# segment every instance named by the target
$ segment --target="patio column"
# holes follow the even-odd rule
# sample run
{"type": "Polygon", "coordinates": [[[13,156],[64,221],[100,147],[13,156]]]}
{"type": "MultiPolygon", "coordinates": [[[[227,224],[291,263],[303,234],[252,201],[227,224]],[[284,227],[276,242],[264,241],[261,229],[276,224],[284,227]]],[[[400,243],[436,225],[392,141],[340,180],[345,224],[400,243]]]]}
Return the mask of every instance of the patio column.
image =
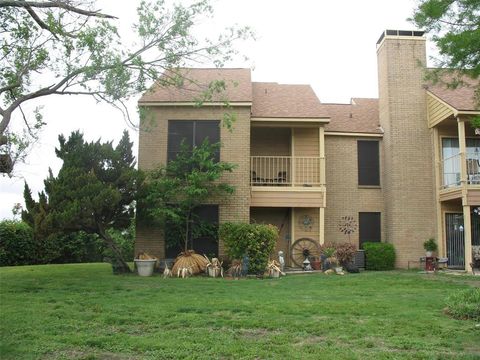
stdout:
{"type": "Polygon", "coordinates": [[[470,265],[472,262],[472,239],[471,216],[471,210],[469,205],[463,205],[464,230],[464,234],[465,262],[465,270],[470,273],[472,272],[470,265]]]}
{"type": "Polygon", "coordinates": [[[460,162],[461,178],[461,182],[462,186],[467,184],[467,179],[466,150],[465,127],[465,122],[460,120],[460,118],[457,118],[458,130],[459,147],[460,153],[460,162]]]}

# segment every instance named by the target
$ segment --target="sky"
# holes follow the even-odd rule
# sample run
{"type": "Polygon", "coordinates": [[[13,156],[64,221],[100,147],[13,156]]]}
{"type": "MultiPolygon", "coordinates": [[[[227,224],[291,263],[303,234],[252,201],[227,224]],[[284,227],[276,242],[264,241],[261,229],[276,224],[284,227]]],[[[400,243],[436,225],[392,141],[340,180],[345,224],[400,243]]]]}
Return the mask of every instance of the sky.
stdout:
{"type": "MultiPolygon", "coordinates": [[[[414,26],[406,20],[412,15],[416,0],[217,0],[212,3],[215,11],[213,19],[201,24],[199,33],[202,37],[213,36],[226,27],[235,24],[250,26],[255,32],[257,40],[235,46],[241,53],[247,56],[247,61],[240,57],[226,67],[251,67],[253,81],[293,84],[310,84],[322,103],[348,103],[352,97],[378,97],[376,50],[376,42],[385,29],[411,30],[414,26]]],[[[90,98],[75,96],[44,97],[35,104],[30,104],[30,109],[37,105],[43,106],[42,112],[47,125],[43,128],[40,138],[23,164],[16,166],[13,177],[0,176],[0,219],[13,217],[12,210],[15,203],[23,203],[24,180],[31,188],[34,196],[43,189],[43,179],[47,177],[49,166],[56,175],[62,164],[56,157],[54,150],[58,143],[58,135],[63,133],[67,137],[74,130],[81,130],[87,140],[119,141],[124,129],[128,129],[137,152],[138,132],[128,127],[121,113],[108,105],[96,102],[90,98]]],[[[138,1],[99,0],[96,7],[104,12],[117,16],[116,24],[123,39],[128,39],[138,1]]],[[[129,108],[134,120],[138,120],[135,103],[140,96],[129,103],[129,108]]],[[[436,53],[430,42],[427,46],[427,55],[436,53]]]]}

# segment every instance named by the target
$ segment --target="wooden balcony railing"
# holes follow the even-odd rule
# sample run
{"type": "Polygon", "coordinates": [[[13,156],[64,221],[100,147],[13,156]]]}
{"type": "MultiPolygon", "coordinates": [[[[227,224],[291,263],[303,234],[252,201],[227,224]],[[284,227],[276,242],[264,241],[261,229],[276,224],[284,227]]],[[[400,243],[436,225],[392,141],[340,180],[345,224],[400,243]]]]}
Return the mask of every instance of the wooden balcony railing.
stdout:
{"type": "Polygon", "coordinates": [[[321,183],[321,171],[324,158],[316,157],[303,157],[281,156],[251,156],[251,184],[254,186],[298,186],[313,187],[325,185],[321,183]]]}

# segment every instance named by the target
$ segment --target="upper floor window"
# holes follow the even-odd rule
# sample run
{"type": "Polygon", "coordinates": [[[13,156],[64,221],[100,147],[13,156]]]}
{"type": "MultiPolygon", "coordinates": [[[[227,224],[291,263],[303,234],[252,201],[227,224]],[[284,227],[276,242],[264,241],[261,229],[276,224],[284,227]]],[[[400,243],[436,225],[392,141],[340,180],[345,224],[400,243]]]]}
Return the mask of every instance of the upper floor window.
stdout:
{"type": "MultiPolygon", "coordinates": [[[[206,138],[212,144],[220,142],[220,122],[216,120],[169,120],[168,125],[168,134],[167,157],[168,161],[175,159],[181,148],[182,141],[191,149],[202,144],[206,138]]],[[[218,150],[216,157],[217,161],[219,161],[220,155],[218,150]]]]}
{"type": "Polygon", "coordinates": [[[358,185],[365,186],[379,186],[380,184],[379,154],[379,141],[365,140],[358,140],[357,145],[358,167],[358,185]]]}

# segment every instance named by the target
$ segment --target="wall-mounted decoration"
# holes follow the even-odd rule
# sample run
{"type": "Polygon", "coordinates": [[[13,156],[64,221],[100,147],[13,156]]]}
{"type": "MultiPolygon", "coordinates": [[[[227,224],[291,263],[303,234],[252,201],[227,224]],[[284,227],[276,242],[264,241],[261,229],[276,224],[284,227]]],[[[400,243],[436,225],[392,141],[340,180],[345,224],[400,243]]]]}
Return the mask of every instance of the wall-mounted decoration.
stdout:
{"type": "Polygon", "coordinates": [[[313,226],[314,222],[313,218],[309,215],[308,214],[304,214],[304,215],[299,216],[299,224],[303,229],[305,231],[312,231],[313,226]]]}

